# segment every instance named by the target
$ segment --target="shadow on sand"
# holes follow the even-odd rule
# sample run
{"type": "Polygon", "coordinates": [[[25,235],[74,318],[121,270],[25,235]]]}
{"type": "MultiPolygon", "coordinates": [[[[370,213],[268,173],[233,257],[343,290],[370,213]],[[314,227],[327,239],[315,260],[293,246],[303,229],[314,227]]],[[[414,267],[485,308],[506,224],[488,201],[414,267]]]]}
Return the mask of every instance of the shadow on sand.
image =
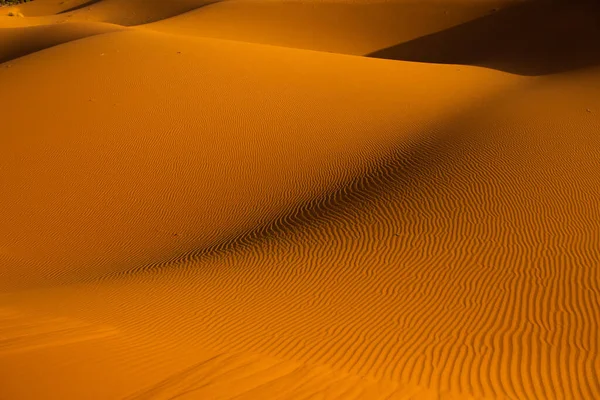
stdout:
{"type": "MultiPolygon", "coordinates": [[[[115,21],[106,21],[125,26],[130,26],[155,22],[161,20],[176,16],[181,14],[207,6],[222,1],[220,0],[186,0],[184,1],[172,2],[172,5],[166,13],[158,17],[156,16],[132,23],[131,22],[115,21]]],[[[81,4],[59,12],[58,14],[62,14],[74,12],[86,8],[103,1],[104,0],[90,0],[81,4]]]]}
{"type": "Polygon", "coordinates": [[[89,0],[91,1],[84,2],[84,3],[77,6],[72,7],[68,9],[62,11],[57,14],[63,14],[79,10],[85,8],[101,1],[103,0],[89,0]]]}
{"type": "Polygon", "coordinates": [[[57,24],[48,26],[33,26],[21,28],[9,28],[2,32],[0,40],[6,43],[4,46],[0,46],[0,64],[55,46],[87,37],[119,30],[124,28],[107,24],[90,24],[84,29],[72,29],[72,24],[57,24]]]}
{"type": "Polygon", "coordinates": [[[489,15],[477,19],[460,25],[371,53],[368,57],[408,61],[481,66],[527,76],[536,76],[569,71],[600,64],[600,1],[577,1],[535,0],[499,10],[491,10],[489,15]]]}

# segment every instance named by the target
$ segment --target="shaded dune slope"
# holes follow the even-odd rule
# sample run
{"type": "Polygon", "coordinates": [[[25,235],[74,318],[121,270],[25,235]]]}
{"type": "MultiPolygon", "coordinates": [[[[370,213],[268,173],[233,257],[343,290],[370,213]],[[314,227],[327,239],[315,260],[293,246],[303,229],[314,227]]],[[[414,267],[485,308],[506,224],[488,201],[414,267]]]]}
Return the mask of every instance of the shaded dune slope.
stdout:
{"type": "Polygon", "coordinates": [[[78,5],[73,6],[59,12],[59,14],[63,14],[72,12],[77,11],[83,9],[87,7],[92,7],[90,6],[105,0],[90,0],[82,3],[78,5]]]}
{"type": "Polygon", "coordinates": [[[66,15],[72,18],[87,21],[94,21],[107,22],[127,26],[137,25],[156,21],[178,15],[214,2],[214,0],[186,0],[164,1],[155,1],[149,2],[145,0],[100,0],[81,4],[61,11],[61,15],[66,15]]]}
{"type": "Polygon", "coordinates": [[[497,12],[443,31],[434,33],[371,53],[371,57],[399,60],[451,64],[462,64],[483,66],[523,75],[542,75],[567,71],[597,65],[600,61],[600,5],[594,1],[558,1],[534,0],[500,10],[497,12]]]}
{"type": "Polygon", "coordinates": [[[475,2],[420,2],[408,1],[386,2],[303,2],[243,1],[224,1],[145,26],[150,29],[173,33],[211,37],[348,54],[363,55],[391,45],[445,29],[490,13],[493,8],[513,4],[507,1],[475,2]]]}
{"type": "Polygon", "coordinates": [[[144,24],[145,28],[171,33],[218,38],[340,53],[362,55],[370,53],[382,48],[445,29],[490,13],[497,8],[509,7],[518,2],[514,0],[491,0],[482,2],[448,1],[433,1],[419,2],[402,0],[389,2],[355,1],[320,1],[316,2],[288,1],[281,2],[248,0],[240,1],[216,1],[182,0],[171,2],[128,0],[105,0],[71,3],[54,0],[42,0],[18,6],[18,10],[27,16],[53,16],[55,20],[99,21],[128,26],[144,24]]]}
{"type": "MultiPolygon", "coordinates": [[[[88,0],[45,0],[37,1],[38,0],[2,8],[2,10],[17,10],[25,16],[28,21],[33,18],[47,18],[54,15],[59,14],[64,11],[71,8],[75,8],[84,4],[87,4],[88,0]]],[[[4,13],[0,13],[1,16],[4,13]]]]}
{"type": "Polygon", "coordinates": [[[123,27],[116,25],[104,23],[78,22],[48,25],[41,25],[0,29],[0,63],[6,62],[53,46],[86,37],[118,30],[125,29],[123,27]]]}
{"type": "MultiPolygon", "coordinates": [[[[114,23],[127,26],[150,22],[171,17],[211,3],[203,0],[175,0],[167,2],[161,1],[123,0],[37,0],[31,2],[19,4],[14,6],[2,8],[3,11],[18,11],[28,18],[47,18],[53,16],[58,16],[62,18],[70,18],[78,20],[114,23]]],[[[0,11],[0,15],[5,14],[0,11]]]]}

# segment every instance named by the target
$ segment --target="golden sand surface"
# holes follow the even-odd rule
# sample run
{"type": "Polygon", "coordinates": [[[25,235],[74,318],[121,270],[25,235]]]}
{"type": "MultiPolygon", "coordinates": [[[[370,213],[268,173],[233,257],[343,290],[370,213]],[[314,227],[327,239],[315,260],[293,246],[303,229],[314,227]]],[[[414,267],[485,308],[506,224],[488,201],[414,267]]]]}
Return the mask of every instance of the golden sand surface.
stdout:
{"type": "Polygon", "coordinates": [[[37,0],[0,9],[0,392],[0,400],[57,399],[600,399],[600,4],[589,1],[531,0],[318,0],[171,0],[37,0]]]}

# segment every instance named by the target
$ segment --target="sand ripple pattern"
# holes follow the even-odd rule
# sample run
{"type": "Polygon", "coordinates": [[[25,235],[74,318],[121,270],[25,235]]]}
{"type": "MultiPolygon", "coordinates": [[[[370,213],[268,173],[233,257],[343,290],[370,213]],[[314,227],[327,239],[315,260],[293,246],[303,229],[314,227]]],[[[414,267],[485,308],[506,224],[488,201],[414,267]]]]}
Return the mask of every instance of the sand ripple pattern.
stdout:
{"type": "MultiPolygon", "coordinates": [[[[230,41],[237,31],[195,30],[193,22],[221,11],[241,19],[252,2],[240,7],[189,0],[144,8],[145,0],[103,0],[61,8],[86,23],[8,28],[3,37],[36,38],[25,53],[15,46],[2,54],[0,103],[23,103],[3,123],[0,135],[0,201],[6,214],[0,220],[0,357],[5,371],[24,376],[41,359],[54,361],[43,383],[57,395],[91,390],[63,384],[77,368],[95,363],[123,372],[123,386],[108,392],[132,399],[179,398],[395,398],[600,399],[600,73],[595,56],[557,69],[522,70],[511,64],[512,48],[488,66],[532,76],[526,77],[482,68],[401,62],[420,39],[389,60],[316,52],[306,32],[266,45],[230,41]],[[170,30],[178,18],[151,26],[124,29],[108,24],[133,25],[157,21],[189,10],[183,31],[170,30]],[[69,349],[82,351],[71,363],[69,349]],[[291,44],[311,50],[277,47],[291,44]]],[[[343,51],[359,55],[396,37],[387,35],[394,22],[389,17],[378,35],[343,51]]],[[[450,21],[437,11],[429,26],[442,28],[481,12],[479,5],[450,21]]],[[[512,32],[510,10],[474,21],[476,32],[490,18],[512,32]]],[[[283,24],[253,31],[255,43],[287,27],[283,24]]],[[[319,10],[339,10],[340,5],[311,8],[297,23],[318,18],[319,10]]],[[[262,5],[271,19],[307,5],[286,9],[262,5]]],[[[516,61],[546,60],[547,51],[535,58],[525,48],[516,61]]],[[[355,7],[344,17],[360,26],[360,11],[355,7]]],[[[372,25],[391,7],[380,7],[369,17],[372,25]]],[[[464,27],[449,30],[462,47],[464,27]]],[[[341,50],[339,37],[320,50],[341,50]]],[[[448,32],[427,39],[437,46],[448,32]]],[[[589,24],[581,32],[596,32],[598,26],[589,24]]],[[[405,39],[415,31],[398,34],[405,39]]]]}
{"type": "Polygon", "coordinates": [[[192,252],[169,263],[157,264],[107,279],[142,280],[156,284],[170,278],[179,307],[195,309],[195,325],[187,319],[167,318],[170,328],[183,331],[182,342],[199,335],[219,349],[254,352],[377,379],[421,385],[442,393],[494,398],[597,398],[600,394],[597,314],[600,315],[600,259],[596,248],[600,240],[598,177],[599,137],[585,134],[599,128],[599,120],[588,116],[585,110],[575,110],[567,116],[583,132],[580,137],[567,134],[573,127],[561,125],[561,121],[522,120],[517,110],[529,102],[538,102],[550,92],[576,90],[570,84],[540,82],[523,91],[518,105],[503,98],[470,111],[474,113],[495,112],[498,116],[493,124],[459,117],[444,126],[444,133],[432,134],[431,138],[378,159],[370,172],[275,219],[271,223],[206,249],[192,252]],[[562,157],[550,152],[552,148],[561,150],[562,157]],[[193,292],[193,301],[181,293],[193,292]],[[577,183],[568,177],[578,175],[577,183]]]}
{"type": "Polygon", "coordinates": [[[394,382],[380,381],[334,371],[326,367],[311,367],[293,362],[279,360],[254,354],[242,353],[223,353],[202,361],[165,379],[153,386],[126,397],[126,400],[188,398],[193,399],[217,397],[223,399],[255,399],[259,398],[282,399],[327,398],[362,399],[390,399],[405,400],[435,396],[442,399],[451,399],[450,395],[441,395],[422,387],[411,386],[403,387],[394,382]]]}

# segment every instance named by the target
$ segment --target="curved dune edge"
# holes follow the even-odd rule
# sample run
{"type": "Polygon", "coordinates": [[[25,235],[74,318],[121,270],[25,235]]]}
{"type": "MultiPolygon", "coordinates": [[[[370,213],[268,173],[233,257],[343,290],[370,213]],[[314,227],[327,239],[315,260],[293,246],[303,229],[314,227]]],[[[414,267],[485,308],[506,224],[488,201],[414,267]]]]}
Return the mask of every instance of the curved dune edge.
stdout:
{"type": "MultiPolygon", "coordinates": [[[[599,399],[600,393],[599,315],[600,311],[600,209],[600,69],[593,66],[561,74],[530,78],[484,68],[389,61],[131,28],[73,40],[0,65],[0,104],[11,104],[0,131],[0,335],[0,397],[78,399],[94,396],[105,399],[235,398],[448,399],[483,398],[599,399]]],[[[92,24],[32,27],[48,34],[58,29],[87,31],[92,24]]]]}
{"type": "Polygon", "coordinates": [[[600,35],[600,4],[594,1],[579,0],[574,2],[560,1],[526,1],[516,5],[439,32],[432,33],[409,41],[402,41],[395,45],[371,53],[370,57],[409,61],[475,65],[501,70],[522,75],[536,76],[560,73],[600,65],[600,47],[597,40],[600,35]]]}
{"type": "Polygon", "coordinates": [[[116,25],[104,23],[96,23],[69,22],[49,25],[38,25],[23,27],[7,28],[0,30],[0,63],[7,62],[47,48],[90,36],[111,32],[124,29],[123,27],[116,25]]]}
{"type": "Polygon", "coordinates": [[[89,2],[89,0],[34,0],[29,2],[0,8],[0,15],[5,15],[5,12],[17,10],[24,15],[26,20],[30,20],[52,16],[60,13],[71,8],[76,7],[89,2]]]}
{"type": "Polygon", "coordinates": [[[145,28],[164,32],[216,38],[354,55],[364,55],[392,45],[442,30],[488,14],[496,7],[511,5],[511,1],[471,2],[413,2],[409,1],[383,2],[362,1],[356,2],[337,1],[317,2],[287,1],[222,1],[173,17],[142,26],[145,28]]]}
{"type": "MultiPolygon", "coordinates": [[[[70,21],[103,22],[124,26],[133,26],[173,34],[206,37],[396,60],[480,66],[528,76],[553,74],[598,65],[600,61],[596,38],[600,33],[597,21],[600,10],[597,2],[589,0],[547,2],[543,1],[495,0],[480,2],[451,0],[418,2],[410,1],[374,2],[327,1],[323,2],[246,0],[242,1],[182,0],[174,2],[148,2],[140,0],[97,0],[70,3],[54,0],[42,1],[38,4],[28,3],[7,9],[37,18],[0,18],[0,27],[14,27],[70,21]]],[[[15,44],[15,38],[6,43],[15,44]]]]}
{"type": "Polygon", "coordinates": [[[445,29],[450,27],[489,14],[499,7],[513,6],[514,0],[496,0],[484,2],[443,1],[430,1],[418,3],[413,1],[378,2],[374,1],[351,2],[343,1],[308,2],[296,1],[227,1],[181,0],[173,2],[151,2],[136,0],[121,1],[109,0],[94,0],[86,2],[67,2],[55,0],[38,0],[32,3],[26,3],[14,8],[28,17],[6,19],[0,26],[17,26],[36,25],[59,21],[102,22],[126,26],[134,26],[169,33],[242,41],[347,54],[364,55],[392,45],[445,29]]]}
{"type": "Polygon", "coordinates": [[[60,0],[36,0],[32,3],[23,4],[19,6],[25,16],[35,16],[55,14],[83,21],[107,22],[127,26],[137,25],[156,21],[178,15],[214,2],[216,0],[178,0],[166,2],[162,1],[128,0],[102,0],[74,1],[67,2],[60,0]]]}
{"type": "Polygon", "coordinates": [[[7,263],[5,277],[31,274],[32,280],[76,279],[92,272],[122,270],[215,244],[266,223],[297,205],[338,187],[371,168],[378,157],[429,135],[431,119],[453,114],[481,98],[520,82],[518,78],[477,69],[466,79],[454,68],[402,65],[369,59],[223,41],[194,39],[133,30],[90,37],[16,60],[12,68],[0,70],[6,77],[5,100],[29,106],[15,111],[5,127],[18,141],[6,136],[1,140],[18,154],[25,148],[24,158],[7,157],[4,170],[20,172],[5,177],[4,200],[17,220],[6,220],[5,230],[11,228],[12,257],[30,265],[7,263]],[[449,89],[431,97],[425,85],[433,82],[449,89]],[[36,228],[43,221],[54,226],[50,235],[36,228]],[[22,178],[33,179],[39,184],[18,189],[22,178]],[[412,83],[394,82],[399,73],[412,76],[412,83]],[[41,61],[52,80],[35,73],[41,61]],[[82,220],[88,221],[75,236],[71,230],[82,220]],[[33,98],[21,87],[38,87],[33,98]],[[53,102],[54,93],[64,93],[62,103],[53,102]],[[68,192],[73,198],[65,204],[59,194],[68,192]],[[31,109],[38,110],[36,119],[25,118],[31,109]],[[146,65],[143,76],[131,65],[146,65]],[[33,234],[38,249],[29,248],[33,234]],[[61,129],[45,131],[51,124],[61,129]],[[135,215],[146,215],[142,222],[135,215]],[[55,262],[63,266],[54,271],[55,262]]]}

